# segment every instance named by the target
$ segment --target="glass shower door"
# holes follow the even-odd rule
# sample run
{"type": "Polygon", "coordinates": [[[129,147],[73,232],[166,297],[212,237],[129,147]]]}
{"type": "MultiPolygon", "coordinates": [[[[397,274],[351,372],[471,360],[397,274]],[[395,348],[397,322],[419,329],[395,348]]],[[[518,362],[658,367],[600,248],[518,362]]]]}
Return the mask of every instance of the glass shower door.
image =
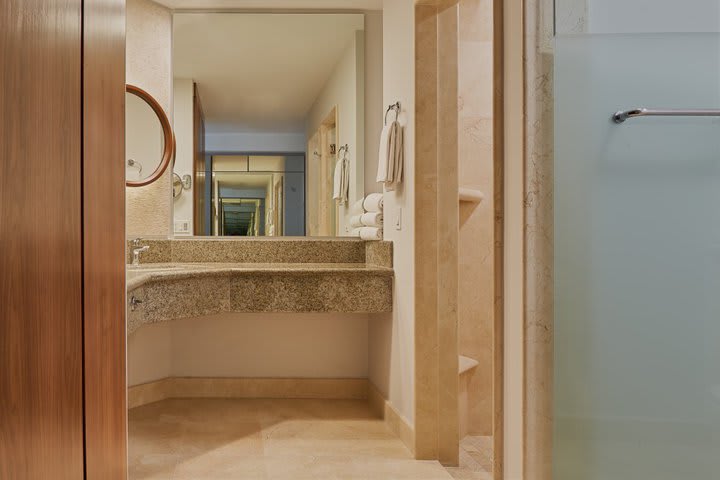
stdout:
{"type": "Polygon", "coordinates": [[[584,2],[558,0],[556,5],[555,70],[555,342],[554,479],[558,480],[706,480],[720,478],[720,116],[661,116],[631,118],[619,124],[612,121],[614,112],[642,107],[653,109],[720,109],[720,3],[715,0],[670,1],[666,0],[591,0],[584,2]],[[574,14],[583,16],[582,31],[564,32],[561,23],[574,14]]]}

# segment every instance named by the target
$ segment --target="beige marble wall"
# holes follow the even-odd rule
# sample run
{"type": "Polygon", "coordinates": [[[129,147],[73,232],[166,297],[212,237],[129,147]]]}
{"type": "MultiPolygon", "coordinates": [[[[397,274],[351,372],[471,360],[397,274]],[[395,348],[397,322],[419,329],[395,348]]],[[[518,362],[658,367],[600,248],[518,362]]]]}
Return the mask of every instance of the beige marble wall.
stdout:
{"type": "MultiPolygon", "coordinates": [[[[525,470],[528,479],[548,480],[552,479],[553,375],[553,250],[554,246],[553,215],[553,169],[554,139],[553,124],[554,118],[552,29],[553,5],[546,0],[527,0],[525,7],[525,39],[526,57],[525,64],[526,110],[525,193],[525,244],[526,264],[525,268],[526,290],[525,319],[525,470]]],[[[557,29],[566,33],[577,33],[585,30],[587,23],[587,3],[583,0],[564,0],[558,4],[561,14],[557,19],[557,29]]]]}
{"type": "Polygon", "coordinates": [[[416,457],[423,459],[437,459],[447,465],[457,465],[459,453],[457,316],[458,312],[458,162],[458,5],[455,0],[421,1],[415,9],[415,76],[416,102],[415,211],[419,213],[415,221],[415,268],[416,274],[415,297],[415,328],[416,394],[415,403],[416,457]]]}
{"type": "Polygon", "coordinates": [[[469,378],[469,426],[468,433],[474,435],[492,435],[493,417],[493,356],[494,288],[494,234],[495,217],[493,147],[493,9],[492,0],[460,0],[459,69],[459,174],[461,186],[482,190],[486,198],[479,204],[464,202],[460,204],[458,322],[459,354],[475,359],[480,363],[469,378]]]}
{"type": "MultiPolygon", "coordinates": [[[[149,0],[127,0],[127,11],[126,78],[128,83],[135,85],[145,90],[153,96],[164,109],[169,119],[173,119],[172,104],[172,15],[170,10],[149,0]]],[[[170,166],[163,176],[155,182],[145,187],[131,187],[126,189],[126,231],[128,236],[155,236],[166,237],[172,235],[172,191],[171,186],[172,170],[170,166]]]]}

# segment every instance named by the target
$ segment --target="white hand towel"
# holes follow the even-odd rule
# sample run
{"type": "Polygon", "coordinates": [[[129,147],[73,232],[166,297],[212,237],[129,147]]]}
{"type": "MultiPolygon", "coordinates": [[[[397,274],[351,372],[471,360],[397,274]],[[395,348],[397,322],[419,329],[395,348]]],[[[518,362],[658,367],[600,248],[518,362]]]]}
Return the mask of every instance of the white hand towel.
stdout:
{"type": "Polygon", "coordinates": [[[333,199],[340,200],[342,196],[342,189],[343,169],[342,165],[343,163],[343,159],[337,161],[334,172],[333,193],[333,199]]]}
{"type": "Polygon", "coordinates": [[[394,153],[393,157],[394,163],[394,176],[392,183],[396,185],[403,182],[404,166],[404,152],[405,148],[404,143],[404,129],[397,121],[397,130],[394,147],[394,153]]]}
{"type": "Polygon", "coordinates": [[[351,217],[350,218],[349,223],[351,228],[359,228],[363,226],[362,217],[364,215],[355,215],[351,217]]]}
{"type": "Polygon", "coordinates": [[[334,174],[333,191],[333,199],[335,199],[339,205],[345,205],[348,203],[349,191],[349,163],[347,158],[339,159],[336,165],[334,174]]]}
{"type": "Polygon", "coordinates": [[[350,231],[349,236],[354,237],[360,237],[360,234],[361,228],[355,228],[350,231]]]}
{"type": "Polygon", "coordinates": [[[369,212],[371,213],[366,213],[361,216],[360,220],[363,226],[378,227],[383,227],[383,212],[369,212]]]}
{"type": "Polygon", "coordinates": [[[384,182],[386,190],[390,191],[395,190],[396,186],[402,182],[404,166],[404,131],[402,126],[396,120],[392,125],[389,135],[388,142],[388,169],[387,180],[384,182]]]}
{"type": "Polygon", "coordinates": [[[383,198],[383,194],[379,193],[373,193],[366,197],[363,203],[363,207],[366,212],[382,212],[384,204],[383,198]]]}
{"type": "Polygon", "coordinates": [[[378,157],[378,166],[376,178],[377,182],[383,183],[388,181],[388,175],[389,161],[390,157],[388,152],[390,132],[393,124],[389,125],[385,125],[381,132],[378,157]]]}
{"type": "Polygon", "coordinates": [[[364,227],[360,229],[360,238],[364,240],[383,240],[383,232],[382,228],[374,227],[364,227]]]}
{"type": "Polygon", "coordinates": [[[342,179],[341,194],[341,198],[339,202],[340,205],[347,205],[349,201],[349,194],[350,172],[349,161],[346,156],[342,161],[342,179]]]}

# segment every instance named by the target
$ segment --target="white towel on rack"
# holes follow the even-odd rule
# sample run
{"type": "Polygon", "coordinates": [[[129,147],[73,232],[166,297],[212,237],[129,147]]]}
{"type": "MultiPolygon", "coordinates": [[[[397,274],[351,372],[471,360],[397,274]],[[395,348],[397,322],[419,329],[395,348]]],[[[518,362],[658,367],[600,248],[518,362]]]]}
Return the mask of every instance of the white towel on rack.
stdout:
{"type": "Polygon", "coordinates": [[[363,202],[363,209],[367,212],[381,212],[384,206],[383,193],[374,193],[366,196],[363,202]]]}
{"type": "Polygon", "coordinates": [[[351,217],[350,218],[349,223],[351,228],[359,228],[363,226],[364,226],[362,222],[362,216],[364,215],[355,215],[351,217]]]}
{"type": "Polygon", "coordinates": [[[376,180],[379,183],[385,183],[388,179],[388,168],[389,164],[388,145],[391,130],[393,124],[383,126],[381,133],[379,147],[378,167],[377,171],[376,180]]]}
{"type": "Polygon", "coordinates": [[[384,184],[386,189],[391,191],[395,189],[397,185],[403,181],[404,165],[404,129],[397,120],[384,127],[381,133],[376,181],[384,184]]]}
{"type": "Polygon", "coordinates": [[[401,125],[396,120],[393,125],[388,142],[389,168],[388,179],[385,183],[385,188],[390,191],[394,190],[403,180],[404,161],[404,131],[401,125]]]}
{"type": "Polygon", "coordinates": [[[348,203],[349,191],[349,163],[345,155],[343,158],[337,161],[334,174],[333,191],[333,197],[339,205],[345,205],[348,203]]]}
{"type": "Polygon", "coordinates": [[[383,227],[383,212],[370,212],[364,214],[360,217],[360,221],[363,226],[378,227],[383,227]]]}
{"type": "Polygon", "coordinates": [[[383,229],[376,227],[364,227],[360,229],[360,238],[364,240],[383,240],[383,229]]]}

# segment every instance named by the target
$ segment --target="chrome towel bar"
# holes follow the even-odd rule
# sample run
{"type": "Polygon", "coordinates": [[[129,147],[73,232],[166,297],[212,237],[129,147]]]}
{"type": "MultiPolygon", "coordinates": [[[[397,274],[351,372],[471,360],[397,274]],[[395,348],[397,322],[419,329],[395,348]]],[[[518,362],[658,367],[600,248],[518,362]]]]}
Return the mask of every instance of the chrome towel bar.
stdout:
{"type": "Polygon", "coordinates": [[[687,116],[720,117],[720,109],[698,109],[676,110],[655,110],[644,108],[636,108],[630,110],[618,111],[612,116],[612,120],[616,123],[620,124],[631,118],[646,116],[687,116]]]}

